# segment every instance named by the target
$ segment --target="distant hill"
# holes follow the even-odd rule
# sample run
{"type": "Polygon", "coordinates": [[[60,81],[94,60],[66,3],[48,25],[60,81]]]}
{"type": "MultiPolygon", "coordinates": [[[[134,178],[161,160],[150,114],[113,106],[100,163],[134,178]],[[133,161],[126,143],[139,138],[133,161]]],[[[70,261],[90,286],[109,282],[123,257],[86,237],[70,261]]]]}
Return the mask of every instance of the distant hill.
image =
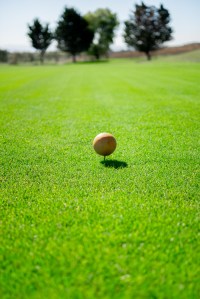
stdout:
{"type": "MultiPolygon", "coordinates": [[[[155,51],[152,52],[152,56],[169,55],[174,55],[188,52],[200,49],[200,43],[190,43],[192,44],[187,44],[182,46],[170,47],[166,47],[159,50],[155,51]]],[[[131,58],[144,56],[144,53],[137,51],[121,51],[117,52],[111,52],[110,55],[111,58],[131,58]]]]}

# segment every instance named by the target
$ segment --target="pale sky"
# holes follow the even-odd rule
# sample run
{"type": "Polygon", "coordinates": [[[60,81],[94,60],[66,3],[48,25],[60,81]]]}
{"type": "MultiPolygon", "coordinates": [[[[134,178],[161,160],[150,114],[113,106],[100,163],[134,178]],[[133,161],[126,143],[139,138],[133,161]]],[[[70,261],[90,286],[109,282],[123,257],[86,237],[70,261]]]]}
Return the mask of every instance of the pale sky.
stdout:
{"type": "MultiPolygon", "coordinates": [[[[60,0],[0,0],[0,49],[6,49],[12,51],[28,51],[32,50],[31,43],[27,35],[27,24],[32,22],[35,17],[39,18],[42,23],[49,23],[52,30],[54,30],[58,20],[63,11],[65,6],[76,8],[81,14],[85,14],[89,11],[94,11],[98,8],[109,8],[113,12],[117,13],[119,19],[121,24],[116,33],[116,37],[111,49],[118,50],[127,49],[122,36],[124,24],[122,23],[127,20],[136,3],[140,4],[142,1],[128,0],[67,0],[69,1],[60,0]]],[[[171,15],[171,25],[174,31],[173,36],[175,38],[166,45],[181,45],[192,42],[200,42],[200,0],[145,0],[144,4],[158,6],[162,3],[169,11],[171,15]]],[[[56,47],[56,42],[48,49],[53,51],[56,47]]]]}

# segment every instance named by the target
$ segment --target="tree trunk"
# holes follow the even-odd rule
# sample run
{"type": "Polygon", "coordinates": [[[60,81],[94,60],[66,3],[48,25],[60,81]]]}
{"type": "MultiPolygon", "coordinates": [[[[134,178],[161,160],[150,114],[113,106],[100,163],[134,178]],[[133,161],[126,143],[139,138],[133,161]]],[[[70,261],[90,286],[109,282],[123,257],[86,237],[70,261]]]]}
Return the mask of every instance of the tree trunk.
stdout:
{"type": "Polygon", "coordinates": [[[72,55],[72,59],[73,63],[76,63],[76,55],[72,55]]]}
{"type": "Polygon", "coordinates": [[[151,56],[150,52],[145,52],[146,56],[147,56],[147,60],[150,61],[151,60],[151,56]]]}
{"type": "Polygon", "coordinates": [[[44,57],[45,51],[41,51],[40,56],[40,63],[43,64],[44,62],[44,57]]]}
{"type": "Polygon", "coordinates": [[[95,56],[96,60],[99,61],[100,57],[99,53],[96,53],[95,56]]]}

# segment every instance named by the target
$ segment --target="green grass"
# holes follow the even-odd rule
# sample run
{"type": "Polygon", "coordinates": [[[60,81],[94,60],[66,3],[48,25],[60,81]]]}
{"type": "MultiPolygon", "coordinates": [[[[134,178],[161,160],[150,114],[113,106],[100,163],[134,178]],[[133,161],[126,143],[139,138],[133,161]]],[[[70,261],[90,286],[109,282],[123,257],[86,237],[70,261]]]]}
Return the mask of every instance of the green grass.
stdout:
{"type": "Polygon", "coordinates": [[[0,68],[1,184],[1,221],[1,263],[0,290],[2,299],[34,298],[105,299],[145,298],[196,299],[199,295],[199,194],[199,164],[200,68],[199,64],[184,62],[167,62],[163,59],[151,62],[139,63],[132,60],[118,60],[108,63],[34,67],[16,67],[6,66],[0,68]],[[99,133],[104,131],[112,133],[116,137],[118,145],[114,154],[108,158],[108,167],[101,163],[103,159],[95,153],[91,145],[94,137],[99,133]]]}

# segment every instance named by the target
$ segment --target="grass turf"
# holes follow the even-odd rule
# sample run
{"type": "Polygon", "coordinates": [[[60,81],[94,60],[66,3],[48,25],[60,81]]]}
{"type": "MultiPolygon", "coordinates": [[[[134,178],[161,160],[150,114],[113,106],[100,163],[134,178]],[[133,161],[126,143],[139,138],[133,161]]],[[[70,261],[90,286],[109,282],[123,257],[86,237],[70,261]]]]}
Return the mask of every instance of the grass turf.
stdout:
{"type": "Polygon", "coordinates": [[[148,63],[136,63],[131,60],[117,60],[109,63],[35,67],[1,67],[0,73],[1,145],[1,269],[0,283],[1,298],[100,298],[104,299],[111,298],[198,298],[199,290],[199,178],[199,117],[200,71],[199,64],[182,62],[168,62],[160,60],[148,63]],[[101,163],[103,159],[95,154],[91,145],[93,138],[99,133],[104,131],[113,133],[117,140],[118,146],[114,154],[109,157],[106,165],[101,163]]]}

